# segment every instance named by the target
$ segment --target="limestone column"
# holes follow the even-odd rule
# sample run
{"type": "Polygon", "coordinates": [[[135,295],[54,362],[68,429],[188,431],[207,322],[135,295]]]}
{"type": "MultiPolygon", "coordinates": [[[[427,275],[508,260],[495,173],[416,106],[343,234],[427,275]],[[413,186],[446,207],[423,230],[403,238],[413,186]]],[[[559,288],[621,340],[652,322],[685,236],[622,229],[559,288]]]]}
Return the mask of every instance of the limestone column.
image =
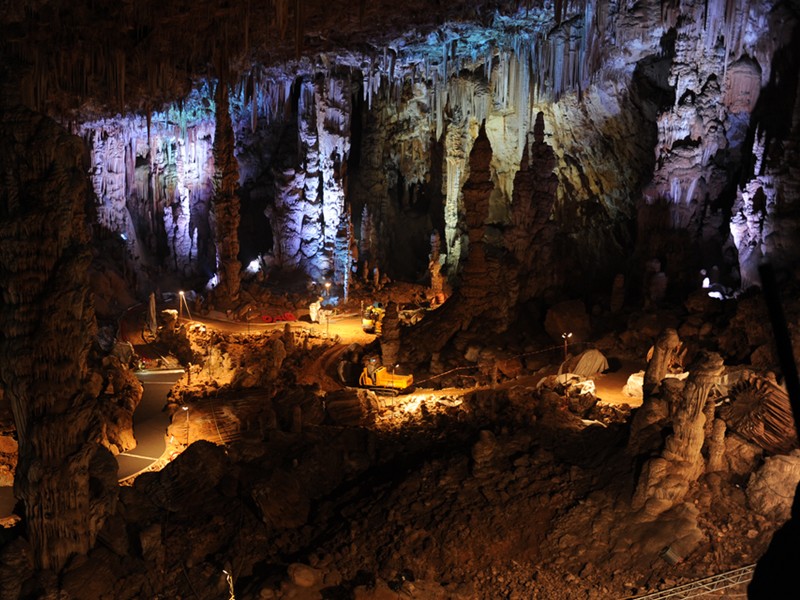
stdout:
{"type": "Polygon", "coordinates": [[[325,256],[319,260],[322,271],[337,278],[336,284],[343,285],[341,260],[347,260],[347,252],[337,254],[337,239],[343,228],[343,221],[346,217],[345,204],[347,161],[350,149],[350,121],[352,111],[349,80],[345,78],[330,77],[318,82],[315,91],[315,98],[317,133],[319,157],[318,166],[322,184],[322,231],[324,243],[323,251],[325,256]]]}
{"type": "Polygon", "coordinates": [[[474,127],[470,120],[461,116],[460,111],[456,111],[446,129],[444,145],[445,155],[445,205],[444,209],[446,261],[449,273],[456,273],[466,252],[467,233],[464,218],[464,200],[462,194],[462,188],[469,176],[469,163],[471,150],[478,133],[478,127],[474,127]]]}
{"type": "Polygon", "coordinates": [[[215,93],[216,111],[216,124],[213,150],[215,169],[213,181],[214,193],[212,203],[213,221],[215,225],[215,237],[217,253],[219,283],[217,289],[217,297],[224,302],[232,304],[238,303],[240,284],[240,272],[238,230],[240,222],[240,204],[236,191],[238,184],[238,164],[234,154],[235,142],[229,110],[227,85],[220,80],[215,93]]]}
{"type": "Polygon", "coordinates": [[[697,480],[704,470],[704,460],[701,452],[705,439],[704,427],[706,419],[704,408],[713,384],[718,381],[724,369],[722,358],[716,353],[702,352],[692,365],[682,393],[671,406],[673,434],[668,437],[660,457],[651,460],[644,468],[634,497],[633,508],[642,508],[650,516],[656,516],[681,502],[685,497],[691,484],[697,480]]]}
{"type": "Polygon", "coordinates": [[[644,402],[646,403],[647,399],[660,384],[667,374],[668,368],[676,353],[680,345],[680,340],[676,331],[668,328],[661,333],[656,341],[653,350],[653,354],[648,363],[643,380],[643,388],[644,402]]]}
{"type": "Polygon", "coordinates": [[[97,422],[95,398],[85,392],[88,379],[87,357],[96,328],[88,281],[88,268],[91,261],[85,207],[88,185],[82,158],[84,150],[79,139],[70,135],[51,120],[21,108],[0,110],[0,180],[0,306],[0,382],[11,405],[18,434],[19,454],[14,493],[25,504],[25,522],[37,569],[60,570],[72,556],[88,551],[116,498],[116,463],[108,451],[93,441],[99,438],[93,424],[97,422]]]}

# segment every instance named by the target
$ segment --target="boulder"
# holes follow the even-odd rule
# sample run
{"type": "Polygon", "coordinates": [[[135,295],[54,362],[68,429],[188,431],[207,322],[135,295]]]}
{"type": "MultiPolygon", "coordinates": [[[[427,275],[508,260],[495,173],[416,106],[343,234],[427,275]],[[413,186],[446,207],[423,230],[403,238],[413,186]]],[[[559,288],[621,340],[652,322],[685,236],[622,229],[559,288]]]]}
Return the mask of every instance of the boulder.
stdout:
{"type": "Polygon", "coordinates": [[[203,494],[196,494],[197,490],[214,488],[230,470],[229,461],[224,449],[210,442],[200,440],[192,444],[180,456],[170,463],[154,477],[137,478],[134,487],[144,492],[153,503],[167,510],[177,512],[191,512],[204,503],[205,499],[203,494]]]}
{"type": "Polygon", "coordinates": [[[268,478],[255,483],[252,488],[251,493],[252,498],[260,510],[263,522],[270,527],[277,529],[289,529],[299,527],[306,523],[310,508],[310,499],[306,493],[303,484],[291,473],[280,469],[273,472],[268,478]]]}
{"type": "Polygon", "coordinates": [[[300,587],[309,588],[319,586],[322,582],[323,575],[321,571],[310,566],[300,563],[294,563],[288,566],[288,574],[294,584],[300,587]]]}
{"type": "Polygon", "coordinates": [[[498,443],[493,433],[488,430],[481,430],[478,442],[472,447],[472,457],[474,461],[473,468],[473,475],[480,476],[485,474],[491,471],[490,466],[496,454],[498,443]]]}
{"type": "Polygon", "coordinates": [[[751,475],[746,490],[748,506],[755,512],[775,522],[782,522],[788,520],[795,491],[800,480],[800,450],[794,450],[790,455],[780,455],[766,458],[763,467],[751,475]]]}
{"type": "Polygon", "coordinates": [[[725,453],[723,458],[725,462],[727,471],[739,475],[747,475],[753,472],[757,464],[761,461],[763,454],[763,450],[755,444],[749,442],[740,436],[729,431],[725,439],[725,453]]]}

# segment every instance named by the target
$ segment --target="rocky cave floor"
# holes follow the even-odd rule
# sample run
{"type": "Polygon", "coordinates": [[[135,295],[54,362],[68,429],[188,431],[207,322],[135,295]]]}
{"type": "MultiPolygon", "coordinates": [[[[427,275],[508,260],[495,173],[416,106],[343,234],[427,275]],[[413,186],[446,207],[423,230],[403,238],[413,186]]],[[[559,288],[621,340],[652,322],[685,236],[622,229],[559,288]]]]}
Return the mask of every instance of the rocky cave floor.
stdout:
{"type": "MultiPolygon", "coordinates": [[[[745,493],[750,474],[762,465],[765,454],[758,444],[728,428],[723,466],[700,477],[683,503],[652,521],[630,507],[643,457],[628,450],[632,411],[628,405],[588,402],[558,384],[536,385],[558,367],[559,348],[541,332],[525,337],[462,340],[441,362],[453,371],[396,398],[341,385],[336,378],[336,364],[349,347],[345,340],[304,327],[287,326],[257,333],[221,333],[199,324],[163,329],[158,343],[195,369],[172,389],[168,409],[175,414],[183,403],[191,406],[191,422],[176,418],[167,431],[169,461],[120,488],[116,513],[105,523],[94,551],[71,562],[59,584],[70,598],[218,598],[229,592],[228,572],[237,598],[314,599],[384,598],[523,599],[624,598],[669,587],[756,562],[787,515],[790,496],[781,513],[752,506],[745,493]]],[[[676,307],[614,315],[605,310],[592,311],[592,344],[614,361],[642,361],[661,328],[675,327],[688,348],[719,350],[733,368],[766,377],[772,357],[765,309],[758,294],[718,303],[699,293],[676,307]]],[[[8,590],[16,584],[29,598],[47,587],[31,570],[25,540],[14,529],[6,531],[0,558],[0,581],[8,590]]],[[[725,387],[714,390],[708,402],[723,405],[725,387]]],[[[790,323],[795,323],[800,305],[786,305],[790,323]]],[[[417,382],[433,376],[429,373],[415,373],[417,382]]]]}

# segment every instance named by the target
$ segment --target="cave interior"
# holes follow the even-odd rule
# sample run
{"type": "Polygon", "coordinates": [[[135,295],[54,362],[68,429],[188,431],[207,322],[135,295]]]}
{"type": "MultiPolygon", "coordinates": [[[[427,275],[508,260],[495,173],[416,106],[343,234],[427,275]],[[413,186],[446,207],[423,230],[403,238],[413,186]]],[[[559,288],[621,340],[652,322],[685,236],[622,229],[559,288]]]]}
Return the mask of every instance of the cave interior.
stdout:
{"type": "Polygon", "coordinates": [[[800,348],[800,7],[797,0],[454,0],[448,2],[184,0],[0,0],[0,597],[30,599],[237,598],[272,599],[628,599],[724,576],[734,597],[788,598],[800,552],[799,447],[800,388],[792,348],[800,348]]]}

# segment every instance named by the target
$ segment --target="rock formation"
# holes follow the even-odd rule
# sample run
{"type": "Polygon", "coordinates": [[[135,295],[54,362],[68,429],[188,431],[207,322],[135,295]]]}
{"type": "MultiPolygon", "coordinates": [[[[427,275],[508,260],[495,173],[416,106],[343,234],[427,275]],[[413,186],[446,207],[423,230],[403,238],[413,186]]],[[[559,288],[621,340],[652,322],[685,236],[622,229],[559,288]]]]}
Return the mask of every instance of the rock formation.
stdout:
{"type": "Polygon", "coordinates": [[[0,117],[0,400],[13,406],[19,456],[16,495],[25,502],[27,535],[0,550],[0,596],[377,596],[388,591],[451,598],[544,597],[559,600],[576,590],[611,598],[752,562],[785,507],[772,506],[767,489],[784,473],[797,474],[797,465],[780,457],[752,479],[748,497],[740,486],[765,456],[792,451],[796,442],[756,290],[756,267],[764,257],[778,266],[787,295],[797,296],[800,94],[796,0],[0,2],[0,78],[27,109],[4,109],[0,117]],[[131,356],[108,356],[123,306],[103,300],[103,343],[93,347],[94,323],[87,275],[90,242],[108,274],[91,281],[128,284],[139,293],[204,288],[212,274],[214,306],[246,320],[255,304],[285,306],[277,290],[286,280],[314,298],[326,281],[329,302],[392,300],[381,342],[385,364],[399,362],[458,394],[421,392],[395,403],[335,381],[337,347],[311,331],[298,344],[287,331],[263,336],[242,351],[235,335],[184,331],[172,335],[172,353],[190,367],[169,406],[176,411],[170,431],[187,452],[118,490],[111,455],[133,445],[130,416],[139,388],[125,365],[131,356]],[[626,454],[626,409],[599,405],[566,386],[538,389],[524,380],[561,361],[560,335],[570,332],[637,362],[658,338],[643,383],[643,406],[635,413],[626,454]],[[443,304],[408,328],[395,318],[395,303],[417,298],[429,275],[433,294],[449,296],[443,304]],[[715,416],[709,389],[723,369],[717,352],[754,375],[734,384],[730,371],[726,403],[715,416]],[[707,540],[690,565],[665,564],[663,524],[679,524],[684,552],[707,540]],[[665,376],[681,341],[703,350],[685,382],[665,376]],[[59,119],[82,137],[83,145],[42,114],[59,119]],[[254,264],[254,272],[240,289],[242,264],[254,264]],[[624,320],[623,309],[634,303],[647,309],[624,320]]]}
{"type": "Polygon", "coordinates": [[[711,388],[723,372],[722,361],[719,355],[702,352],[689,367],[690,374],[681,390],[671,398],[670,417],[673,433],[667,438],[660,457],[649,460],[644,467],[632,504],[634,509],[642,509],[650,518],[655,517],[683,501],[691,485],[703,473],[705,465],[701,450],[705,441],[706,403],[711,388]]]}
{"type": "Polygon", "coordinates": [[[24,502],[27,534],[36,568],[59,571],[73,555],[86,553],[92,546],[107,514],[114,510],[116,498],[116,465],[111,453],[98,443],[95,399],[86,392],[91,374],[86,365],[95,327],[88,283],[88,267],[91,260],[84,207],[87,189],[81,142],[49,119],[23,108],[3,108],[0,117],[3,142],[0,155],[5,175],[0,197],[0,273],[3,305],[0,344],[0,380],[13,410],[19,442],[19,457],[15,480],[15,495],[24,502]]]}
{"type": "Polygon", "coordinates": [[[234,152],[235,143],[229,110],[227,83],[220,81],[217,85],[215,94],[216,108],[216,124],[213,153],[214,157],[214,195],[211,206],[214,235],[217,251],[219,286],[216,296],[222,302],[234,305],[238,302],[240,283],[239,241],[238,234],[240,219],[240,207],[237,193],[238,183],[238,167],[234,152]]]}
{"type": "Polygon", "coordinates": [[[506,230],[504,243],[520,265],[520,278],[521,300],[542,295],[552,285],[564,279],[564,273],[557,270],[552,252],[555,239],[556,228],[550,220],[556,200],[558,178],[554,171],[556,164],[556,157],[551,147],[546,143],[544,114],[540,111],[536,117],[531,144],[525,145],[519,170],[514,178],[510,225],[506,230]]]}

